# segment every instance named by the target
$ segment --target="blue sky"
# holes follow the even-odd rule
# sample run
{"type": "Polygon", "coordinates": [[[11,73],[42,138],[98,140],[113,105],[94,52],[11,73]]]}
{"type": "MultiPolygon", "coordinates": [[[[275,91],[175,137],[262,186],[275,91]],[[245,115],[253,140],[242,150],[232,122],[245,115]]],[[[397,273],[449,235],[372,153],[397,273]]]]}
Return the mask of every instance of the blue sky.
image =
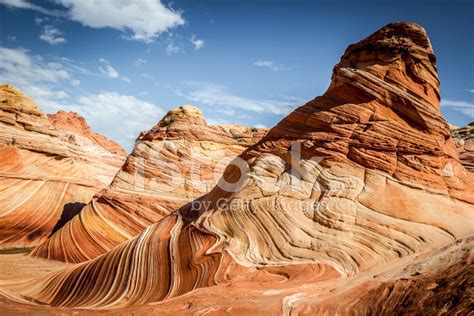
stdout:
{"type": "Polygon", "coordinates": [[[201,108],[211,124],[239,124],[271,127],[295,107],[323,93],[329,84],[332,70],[347,46],[367,36],[384,25],[396,21],[415,21],[426,28],[438,59],[438,69],[441,82],[442,112],[449,122],[456,125],[464,125],[474,120],[474,1],[216,1],[178,1],[168,2],[156,0],[53,0],[49,1],[19,0],[0,0],[0,81],[13,83],[36,101],[45,112],[52,113],[60,109],[76,111],[85,117],[93,129],[118,142],[130,151],[140,131],[149,129],[170,109],[183,104],[192,104],[201,108]]]}

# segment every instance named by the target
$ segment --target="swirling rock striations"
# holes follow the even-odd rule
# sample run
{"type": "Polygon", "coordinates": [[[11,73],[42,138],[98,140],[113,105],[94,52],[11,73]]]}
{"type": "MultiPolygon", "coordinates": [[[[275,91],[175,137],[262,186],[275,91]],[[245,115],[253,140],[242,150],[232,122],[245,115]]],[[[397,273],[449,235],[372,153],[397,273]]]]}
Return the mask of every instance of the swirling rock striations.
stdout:
{"type": "Polygon", "coordinates": [[[125,157],[106,150],[79,134],[57,129],[51,124],[47,117],[32,101],[10,85],[1,85],[0,93],[0,189],[2,193],[0,199],[0,249],[33,247],[46,240],[53,230],[63,223],[91,199],[93,195],[110,183],[113,177],[124,161],[125,157]]]}
{"type": "MultiPolygon", "coordinates": [[[[439,113],[439,87],[433,51],[424,29],[413,23],[394,23],[386,26],[359,43],[350,46],[334,69],[331,85],[325,94],[302,106],[286,117],[259,142],[245,151],[227,168],[217,186],[202,198],[159,221],[134,238],[96,259],[69,267],[15,287],[7,295],[13,299],[62,307],[121,307],[163,301],[162,305],[183,312],[247,313],[264,310],[284,314],[312,314],[315,310],[334,312],[330,305],[317,305],[318,300],[342,293],[360,293],[362,310],[374,301],[380,304],[380,296],[387,296],[384,283],[377,288],[375,271],[382,271],[385,276],[395,274],[391,282],[421,256],[428,256],[427,262],[438,262],[446,253],[430,258],[437,249],[473,234],[472,217],[474,213],[472,175],[462,167],[445,121],[439,113]],[[284,282],[260,282],[253,273],[259,269],[269,269],[284,276],[288,267],[299,267],[296,285],[284,282]],[[237,287],[225,286],[237,269],[240,275],[253,275],[237,287]],[[304,281],[316,271],[308,267],[317,264],[320,278],[304,281]],[[373,291],[356,287],[362,281],[371,282],[373,291]],[[243,160],[249,165],[247,171],[242,165],[243,160]]],[[[450,279],[452,288],[464,282],[470,275],[465,273],[450,279]]],[[[401,297],[397,294],[386,304],[389,311],[401,297]]],[[[451,296],[433,295],[443,301],[451,296]]],[[[439,303],[449,309],[453,305],[439,303]]],[[[335,310],[350,310],[338,306],[335,310]]]]}
{"type": "Polygon", "coordinates": [[[96,257],[109,251],[121,243],[139,234],[147,227],[185,204],[206,193],[215,185],[227,163],[249,146],[258,140],[265,134],[266,130],[236,126],[211,126],[207,124],[201,111],[193,106],[185,105],[168,112],[162,120],[149,131],[141,133],[132,152],[124,165],[108,188],[95,196],[93,200],[71,221],[35,250],[30,255],[69,262],[82,262],[96,257]]]}
{"type": "MultiPolygon", "coordinates": [[[[315,261],[330,263],[343,274],[350,275],[378,264],[474,233],[472,222],[474,209],[473,176],[460,165],[455,147],[450,137],[448,125],[439,113],[439,84],[433,51],[424,29],[413,23],[394,23],[381,29],[359,43],[350,45],[333,71],[332,82],[326,93],[294,111],[269,132],[260,142],[240,156],[249,163],[250,171],[247,183],[237,193],[229,193],[217,187],[208,194],[202,205],[221,199],[219,204],[201,211],[201,216],[197,221],[201,228],[218,236],[221,244],[241,264],[276,264],[315,261]],[[299,153],[291,159],[291,149],[299,153]],[[232,203],[242,206],[227,209],[232,203]],[[222,197],[226,197],[228,203],[222,203],[222,197]]],[[[227,175],[232,178],[232,168],[227,175]]]]}
{"type": "Polygon", "coordinates": [[[454,142],[458,150],[459,156],[461,162],[468,171],[474,172],[474,122],[471,123],[462,128],[456,127],[451,127],[451,134],[454,142]]]}

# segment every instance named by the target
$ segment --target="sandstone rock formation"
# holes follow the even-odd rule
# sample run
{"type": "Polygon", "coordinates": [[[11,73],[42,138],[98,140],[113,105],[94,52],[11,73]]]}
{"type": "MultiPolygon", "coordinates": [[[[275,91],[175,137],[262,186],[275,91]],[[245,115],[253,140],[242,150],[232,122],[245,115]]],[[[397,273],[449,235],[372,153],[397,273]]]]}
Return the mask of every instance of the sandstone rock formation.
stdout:
{"type": "MultiPolygon", "coordinates": [[[[439,112],[439,84],[433,51],[424,29],[413,23],[394,23],[386,26],[360,42],[349,46],[334,70],[331,84],[326,93],[295,110],[228,166],[217,186],[194,203],[188,204],[145,229],[141,234],[103,255],[87,262],[69,266],[42,277],[3,287],[3,301],[14,301],[25,305],[38,303],[62,308],[123,308],[122,312],[209,313],[255,313],[262,310],[285,315],[325,313],[410,311],[410,307],[430,299],[439,300],[461,299],[460,304],[435,301],[447,313],[469,309],[468,298],[451,291],[438,292],[430,281],[448,283],[450,289],[472,283],[472,275],[465,265],[472,266],[472,246],[474,201],[473,174],[466,171],[460,163],[446,123],[439,112]],[[417,300],[407,300],[402,291],[413,295],[417,300]],[[400,301],[407,303],[398,309],[395,303],[400,301]]],[[[161,132],[155,129],[149,134],[140,135],[142,139],[160,139],[161,132]]]]}
{"type": "Polygon", "coordinates": [[[0,199],[0,249],[33,247],[46,240],[53,230],[82,208],[83,204],[88,202],[94,194],[110,183],[113,177],[124,161],[125,157],[110,152],[97,145],[87,138],[77,133],[56,129],[50,122],[45,114],[29,99],[10,85],[1,85],[0,93],[0,189],[2,193],[0,199]]]}
{"type": "Polygon", "coordinates": [[[109,152],[123,156],[127,156],[126,152],[120,145],[113,141],[108,139],[102,135],[99,134],[92,131],[84,118],[78,114],[74,112],[66,112],[61,110],[54,114],[48,114],[48,118],[54,127],[81,135],[88,138],[96,144],[109,151],[109,152]]]}
{"type": "Polygon", "coordinates": [[[139,234],[147,227],[185,204],[206,193],[213,187],[221,175],[227,163],[264,135],[266,129],[255,129],[239,126],[211,126],[207,124],[201,111],[193,106],[185,105],[168,112],[162,120],[149,131],[141,133],[131,154],[122,168],[106,191],[99,193],[83,210],[80,214],[52,236],[47,242],[33,250],[30,255],[69,262],[80,262],[94,258],[114,248],[121,243],[139,234]]]}
{"type": "Polygon", "coordinates": [[[451,127],[451,133],[452,137],[457,149],[458,149],[459,157],[461,162],[468,171],[474,172],[474,122],[472,122],[464,127],[451,127]]]}

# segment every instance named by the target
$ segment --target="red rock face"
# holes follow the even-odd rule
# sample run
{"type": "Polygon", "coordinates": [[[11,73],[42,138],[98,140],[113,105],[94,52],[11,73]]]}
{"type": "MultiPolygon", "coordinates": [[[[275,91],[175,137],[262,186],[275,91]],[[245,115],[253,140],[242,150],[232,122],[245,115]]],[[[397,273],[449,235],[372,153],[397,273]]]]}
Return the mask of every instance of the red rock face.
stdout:
{"type": "Polygon", "coordinates": [[[108,188],[99,194],[82,210],[81,214],[68,223],[45,243],[34,249],[30,255],[68,262],[80,262],[92,259],[111,250],[121,243],[141,233],[145,228],[173,212],[194,199],[208,192],[215,184],[223,172],[226,163],[246,149],[251,143],[261,138],[266,133],[265,129],[255,129],[239,126],[211,126],[207,124],[201,111],[193,106],[182,106],[169,112],[158,124],[149,131],[141,133],[131,154],[108,188]]]}
{"type": "Polygon", "coordinates": [[[112,153],[120,155],[125,156],[127,155],[126,151],[119,145],[115,142],[99,134],[92,131],[87,123],[83,117],[78,114],[74,112],[66,112],[61,110],[54,114],[48,114],[48,118],[54,127],[75,133],[83,136],[88,138],[98,145],[112,153]]]}
{"type": "Polygon", "coordinates": [[[59,228],[89,201],[93,195],[110,183],[113,176],[123,163],[124,158],[103,149],[80,134],[56,129],[50,122],[45,114],[29,99],[10,85],[1,85],[0,91],[0,189],[2,193],[0,199],[0,249],[32,247],[46,240],[53,230],[59,228]]]}
{"type": "MultiPolygon", "coordinates": [[[[439,86],[434,55],[424,28],[412,23],[394,23],[386,26],[360,42],[349,47],[334,70],[331,84],[326,93],[292,112],[257,143],[246,150],[227,168],[219,182],[208,194],[181,208],[145,229],[142,233],[101,256],[16,286],[8,286],[4,300],[27,300],[60,308],[118,308],[114,312],[157,312],[190,314],[198,312],[249,314],[263,311],[274,314],[298,314],[393,313],[419,311],[429,299],[450,312],[468,313],[467,296],[450,289],[472,283],[472,273],[464,267],[472,265],[473,199],[472,175],[461,165],[447,125],[439,110],[439,86]],[[438,292],[431,282],[444,282],[438,292]],[[461,301],[455,305],[449,302],[453,297],[461,301]],[[405,293],[417,299],[407,300],[405,293]]],[[[161,139],[163,131],[158,128],[142,138],[161,139]]],[[[84,216],[82,221],[86,222],[93,216],[84,216]]],[[[177,128],[176,134],[188,133],[177,128]]]]}
{"type": "Polygon", "coordinates": [[[474,122],[469,123],[471,124],[461,128],[451,128],[452,137],[458,151],[460,161],[463,165],[468,171],[474,172],[474,122]]]}

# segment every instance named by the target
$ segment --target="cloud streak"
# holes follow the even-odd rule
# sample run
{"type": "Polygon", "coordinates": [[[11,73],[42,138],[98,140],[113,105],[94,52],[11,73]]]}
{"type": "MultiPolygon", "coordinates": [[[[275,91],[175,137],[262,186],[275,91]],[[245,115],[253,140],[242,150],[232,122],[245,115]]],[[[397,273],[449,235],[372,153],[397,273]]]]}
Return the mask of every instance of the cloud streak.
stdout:
{"type": "Polygon", "coordinates": [[[181,89],[176,89],[174,92],[190,101],[199,103],[215,107],[221,110],[231,111],[232,108],[242,109],[248,111],[258,113],[269,113],[279,115],[283,115],[287,114],[294,109],[297,104],[294,100],[281,100],[253,99],[240,96],[233,94],[224,86],[212,83],[200,82],[188,82],[185,86],[185,92],[181,89]]]}
{"type": "Polygon", "coordinates": [[[462,113],[466,115],[472,119],[474,118],[474,103],[471,103],[463,101],[459,101],[444,99],[442,99],[440,103],[441,107],[449,108],[455,111],[462,113]]]}
{"type": "Polygon", "coordinates": [[[55,16],[60,15],[56,12],[54,12],[46,9],[42,7],[25,0],[0,0],[0,4],[7,6],[11,8],[20,9],[33,10],[47,15],[51,15],[55,16]]]}
{"type": "Polygon", "coordinates": [[[254,62],[254,66],[266,68],[271,70],[274,71],[288,70],[292,68],[284,66],[283,65],[277,64],[273,61],[267,60],[258,60],[254,62]]]}
{"type": "Polygon", "coordinates": [[[112,79],[120,79],[128,83],[132,82],[131,81],[130,79],[126,77],[120,76],[116,69],[105,59],[100,57],[99,61],[103,64],[103,66],[99,66],[99,71],[106,77],[112,79]]]}

